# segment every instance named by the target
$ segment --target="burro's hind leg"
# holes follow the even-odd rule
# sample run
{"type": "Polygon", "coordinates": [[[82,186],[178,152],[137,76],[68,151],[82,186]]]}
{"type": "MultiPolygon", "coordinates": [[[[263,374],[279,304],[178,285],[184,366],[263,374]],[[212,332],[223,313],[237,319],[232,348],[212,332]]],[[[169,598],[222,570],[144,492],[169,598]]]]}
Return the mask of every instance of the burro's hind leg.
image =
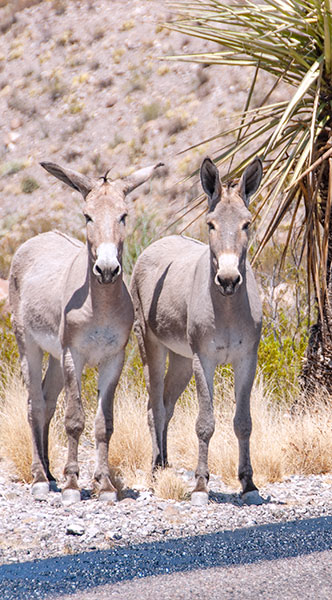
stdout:
{"type": "Polygon", "coordinates": [[[167,352],[166,348],[155,340],[150,340],[146,348],[148,362],[149,380],[148,393],[149,391],[148,412],[148,421],[152,442],[152,469],[153,471],[159,467],[165,467],[167,458],[164,454],[164,447],[163,440],[166,421],[166,412],[163,399],[164,387],[164,380],[167,352]]]}
{"type": "Polygon", "coordinates": [[[198,463],[195,475],[196,477],[196,486],[192,494],[191,499],[192,504],[202,505],[208,503],[208,490],[207,486],[209,478],[208,461],[208,449],[210,440],[214,431],[215,425],[213,410],[213,380],[215,365],[203,356],[194,353],[193,364],[193,369],[195,377],[199,407],[199,411],[196,423],[196,430],[199,448],[198,453],[198,463]]]}
{"type": "Polygon", "coordinates": [[[147,328],[143,330],[139,322],[135,322],[135,329],[142,359],[145,379],[149,395],[148,408],[148,421],[152,442],[152,470],[166,465],[163,446],[163,435],[165,427],[166,418],[166,414],[163,397],[164,389],[164,379],[167,353],[167,349],[160,343],[151,331],[147,328]]]}
{"type": "Polygon", "coordinates": [[[46,416],[46,408],[42,388],[42,359],[43,353],[39,346],[31,339],[29,335],[23,337],[17,335],[17,339],[21,360],[22,375],[28,390],[28,420],[31,428],[32,436],[32,473],[33,477],[32,490],[33,496],[37,499],[43,499],[47,494],[49,490],[49,485],[47,473],[47,466],[44,454],[44,431],[46,416]]]}
{"type": "Polygon", "coordinates": [[[169,423],[173,415],[176,402],[187,386],[192,375],[192,359],[181,356],[169,350],[169,361],[168,368],[164,383],[164,393],[165,421],[163,435],[163,454],[165,465],[168,465],[167,452],[167,433],[169,423]]]}
{"type": "Polygon", "coordinates": [[[109,442],[114,429],[113,418],[114,395],[121,373],[124,361],[124,350],[104,364],[99,367],[99,374],[98,407],[95,422],[96,456],[96,463],[94,477],[99,494],[99,500],[114,501],[117,499],[117,492],[111,480],[111,476],[108,459],[109,442]]]}
{"type": "Polygon", "coordinates": [[[249,504],[262,504],[262,500],[253,481],[253,471],[250,458],[250,438],[252,427],[252,423],[250,411],[250,397],[256,370],[257,360],[257,353],[254,351],[243,359],[233,363],[235,383],[235,388],[236,410],[234,420],[234,430],[238,440],[239,450],[239,465],[238,474],[242,489],[242,499],[249,504]]]}
{"type": "Polygon", "coordinates": [[[80,436],[83,430],[85,421],[81,398],[81,377],[83,365],[78,353],[68,347],[63,350],[62,363],[66,400],[65,421],[65,425],[68,443],[68,451],[66,464],[64,470],[65,482],[62,489],[62,500],[64,504],[71,504],[80,500],[80,491],[78,485],[79,468],[78,465],[78,445],[80,436]]]}
{"type": "Polygon", "coordinates": [[[49,431],[50,423],[55,411],[57,399],[63,387],[64,382],[63,379],[63,375],[61,365],[59,360],[50,355],[47,370],[43,381],[42,388],[45,404],[45,419],[43,435],[44,455],[44,461],[47,473],[47,477],[50,482],[55,480],[55,479],[50,471],[49,462],[49,431]]]}

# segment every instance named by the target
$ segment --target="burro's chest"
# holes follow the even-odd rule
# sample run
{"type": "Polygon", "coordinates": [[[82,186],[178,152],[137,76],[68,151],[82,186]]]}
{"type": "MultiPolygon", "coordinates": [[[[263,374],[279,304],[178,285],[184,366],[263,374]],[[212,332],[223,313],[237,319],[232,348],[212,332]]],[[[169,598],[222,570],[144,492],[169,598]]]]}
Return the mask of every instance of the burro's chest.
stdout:
{"type": "Polygon", "coordinates": [[[232,323],[228,320],[223,320],[213,324],[210,329],[209,334],[202,338],[202,345],[204,348],[204,352],[218,364],[223,364],[232,363],[237,360],[252,352],[257,345],[259,340],[259,327],[252,322],[241,322],[241,319],[237,322],[232,323]]]}
{"type": "Polygon", "coordinates": [[[199,303],[195,303],[191,310],[188,329],[190,338],[191,346],[217,364],[224,364],[231,363],[256,350],[259,342],[261,329],[261,305],[258,296],[250,297],[244,289],[244,292],[225,299],[220,294],[214,298],[209,295],[199,303]]]}
{"type": "Polygon", "coordinates": [[[133,320],[133,310],[128,294],[122,294],[121,301],[97,304],[88,295],[80,305],[69,305],[67,311],[65,311],[62,326],[62,342],[64,346],[74,347],[83,358],[86,365],[96,366],[111,358],[123,349],[127,343],[133,320]]]}
{"type": "Polygon", "coordinates": [[[115,323],[114,325],[110,324],[90,323],[76,332],[72,343],[80,352],[84,357],[84,362],[91,366],[97,366],[106,360],[119,353],[124,347],[128,338],[128,333],[127,328],[120,327],[115,323]]]}

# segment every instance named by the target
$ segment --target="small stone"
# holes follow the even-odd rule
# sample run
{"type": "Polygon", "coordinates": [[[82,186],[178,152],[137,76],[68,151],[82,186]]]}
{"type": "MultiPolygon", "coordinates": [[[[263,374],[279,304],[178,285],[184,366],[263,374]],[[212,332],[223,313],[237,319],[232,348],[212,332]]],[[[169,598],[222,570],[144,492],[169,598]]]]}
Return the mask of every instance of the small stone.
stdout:
{"type": "Polygon", "coordinates": [[[67,535],[71,535],[82,536],[85,532],[85,528],[82,524],[75,522],[73,522],[67,525],[66,533],[67,535]]]}
{"type": "Polygon", "coordinates": [[[106,108],[110,108],[114,106],[117,102],[117,98],[114,96],[112,96],[108,98],[106,102],[106,108]]]}
{"type": "Polygon", "coordinates": [[[133,498],[124,498],[118,503],[121,507],[124,506],[128,506],[130,507],[135,505],[136,504],[136,500],[133,498]]]}
{"type": "Polygon", "coordinates": [[[199,491],[200,492],[193,492],[191,495],[191,502],[192,506],[204,506],[208,504],[208,493],[199,491]]]}
{"type": "Polygon", "coordinates": [[[11,130],[17,129],[22,126],[22,120],[19,118],[13,118],[10,123],[10,126],[11,130]]]}

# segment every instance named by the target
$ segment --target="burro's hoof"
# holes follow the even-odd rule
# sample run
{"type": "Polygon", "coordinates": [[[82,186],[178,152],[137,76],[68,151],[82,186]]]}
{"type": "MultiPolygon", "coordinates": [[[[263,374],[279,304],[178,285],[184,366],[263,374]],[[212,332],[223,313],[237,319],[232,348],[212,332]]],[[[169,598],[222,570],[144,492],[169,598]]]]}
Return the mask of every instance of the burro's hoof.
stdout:
{"type": "Polygon", "coordinates": [[[244,503],[248,505],[261,505],[265,502],[263,498],[259,494],[258,490],[253,490],[242,494],[241,498],[242,498],[243,503],[244,503]]]}
{"type": "Polygon", "coordinates": [[[193,491],[191,495],[191,505],[196,506],[204,506],[208,504],[208,493],[203,491],[193,491]]]}
{"type": "Polygon", "coordinates": [[[47,482],[37,482],[32,485],[32,494],[35,500],[42,501],[47,499],[49,491],[49,483],[47,482]]]}
{"type": "Polygon", "coordinates": [[[114,491],[101,491],[98,497],[98,500],[104,502],[110,502],[115,503],[117,500],[117,493],[114,491]]]}
{"type": "Polygon", "coordinates": [[[75,489],[68,488],[63,490],[61,495],[62,499],[62,504],[65,506],[69,506],[76,503],[80,502],[81,496],[79,489],[75,489]]]}

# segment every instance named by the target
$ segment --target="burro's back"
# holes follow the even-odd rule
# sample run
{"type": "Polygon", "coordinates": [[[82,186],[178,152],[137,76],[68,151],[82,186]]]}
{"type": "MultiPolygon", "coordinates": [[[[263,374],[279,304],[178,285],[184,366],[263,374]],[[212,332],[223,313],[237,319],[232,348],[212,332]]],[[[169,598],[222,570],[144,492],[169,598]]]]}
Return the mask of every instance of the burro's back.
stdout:
{"type": "Polygon", "coordinates": [[[201,169],[202,186],[208,197],[207,225],[209,230],[209,244],[205,245],[193,239],[181,236],[165,237],[148,247],[139,257],[132,276],[131,289],[135,313],[135,330],[139,343],[149,395],[149,421],[153,446],[153,468],[167,465],[167,430],[176,401],[185,388],[194,371],[199,404],[199,412],[196,425],[199,445],[198,465],[196,471],[196,486],[192,496],[192,503],[202,504],[208,501],[208,445],[214,430],[213,403],[213,378],[216,365],[231,363],[234,369],[236,406],[234,426],[239,443],[239,476],[242,486],[243,498],[248,502],[262,502],[253,481],[248,440],[251,432],[250,395],[256,369],[258,347],[261,329],[262,308],[253,273],[247,258],[248,237],[251,217],[248,207],[250,197],[258,188],[262,174],[261,160],[256,159],[246,168],[239,183],[221,187],[218,170],[210,159],[204,159],[201,169]],[[164,379],[167,355],[169,360],[167,373],[164,379]]]}

